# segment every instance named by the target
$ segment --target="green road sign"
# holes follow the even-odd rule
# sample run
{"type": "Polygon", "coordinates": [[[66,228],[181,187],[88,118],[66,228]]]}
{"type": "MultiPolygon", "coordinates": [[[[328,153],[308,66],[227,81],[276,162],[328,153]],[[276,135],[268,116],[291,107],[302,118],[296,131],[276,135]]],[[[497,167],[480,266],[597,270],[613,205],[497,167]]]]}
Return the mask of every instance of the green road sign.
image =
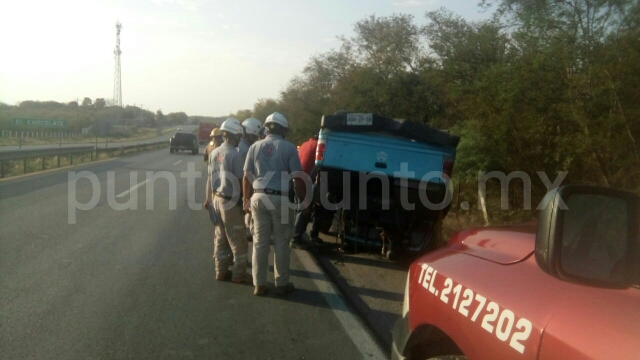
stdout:
{"type": "Polygon", "coordinates": [[[13,124],[19,126],[39,127],[54,128],[68,128],[68,120],[60,120],[40,119],[18,118],[13,118],[13,124]]]}

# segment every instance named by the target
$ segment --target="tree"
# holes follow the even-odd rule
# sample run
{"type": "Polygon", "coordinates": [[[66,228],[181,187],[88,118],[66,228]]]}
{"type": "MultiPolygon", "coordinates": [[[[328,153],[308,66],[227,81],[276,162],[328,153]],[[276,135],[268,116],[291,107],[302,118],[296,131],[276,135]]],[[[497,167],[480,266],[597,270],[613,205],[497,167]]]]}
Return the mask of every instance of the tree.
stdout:
{"type": "Polygon", "coordinates": [[[262,98],[257,101],[254,105],[252,115],[253,117],[258,119],[263,123],[269,115],[273,113],[278,111],[282,112],[284,110],[280,109],[280,106],[277,100],[272,99],[268,98],[262,98]]]}
{"type": "Polygon", "coordinates": [[[159,108],[156,112],[155,120],[157,124],[161,124],[165,121],[165,117],[163,113],[159,108]]]}
{"type": "Polygon", "coordinates": [[[82,102],[82,106],[84,107],[88,107],[92,105],[92,100],[90,98],[86,97],[85,97],[82,102]]]}
{"type": "Polygon", "coordinates": [[[182,125],[186,124],[188,120],[188,116],[186,113],[182,112],[178,112],[176,113],[169,113],[166,117],[168,122],[173,125],[182,125]]]}
{"type": "Polygon", "coordinates": [[[106,106],[106,102],[104,98],[97,98],[95,101],[94,105],[97,110],[104,108],[106,106]]]}
{"type": "Polygon", "coordinates": [[[248,109],[244,109],[246,110],[240,110],[238,111],[234,114],[230,114],[230,118],[231,117],[235,118],[242,122],[244,120],[248,118],[252,117],[252,111],[248,109]]]}
{"type": "Polygon", "coordinates": [[[78,102],[76,101],[71,101],[67,103],[67,106],[74,108],[77,108],[78,106],[78,102]]]}

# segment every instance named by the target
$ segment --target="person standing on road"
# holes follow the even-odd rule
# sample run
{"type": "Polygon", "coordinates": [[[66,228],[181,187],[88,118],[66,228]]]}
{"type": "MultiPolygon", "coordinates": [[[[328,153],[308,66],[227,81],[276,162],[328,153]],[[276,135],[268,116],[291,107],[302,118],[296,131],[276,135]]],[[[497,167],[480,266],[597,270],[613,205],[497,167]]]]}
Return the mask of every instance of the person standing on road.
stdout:
{"type": "Polygon", "coordinates": [[[222,125],[220,129],[224,140],[223,144],[211,152],[210,159],[212,166],[212,181],[219,179],[217,187],[212,189],[214,194],[213,202],[206,203],[209,207],[211,203],[219,223],[215,227],[214,250],[216,280],[225,280],[228,275],[228,269],[233,259],[232,283],[251,282],[251,276],[246,272],[247,264],[248,243],[245,236],[244,215],[240,201],[242,197],[241,184],[243,173],[243,159],[236,148],[243,134],[242,126],[237,119],[229,118],[222,125]]]}
{"type": "MultiPolygon", "coordinates": [[[[275,112],[267,117],[264,124],[268,131],[266,138],[253,144],[250,148],[245,162],[243,183],[244,193],[243,208],[246,212],[251,211],[254,223],[254,235],[252,265],[254,295],[263,296],[268,292],[267,283],[269,248],[271,238],[273,237],[275,258],[274,267],[276,294],[283,295],[294,291],[294,286],[289,281],[290,250],[289,243],[292,234],[293,210],[288,199],[291,174],[302,170],[295,146],[284,139],[289,129],[288,121],[282,114],[275,112]]],[[[304,198],[306,189],[301,181],[295,181],[299,197],[304,198]]]]}
{"type": "MultiPolygon", "coordinates": [[[[238,150],[242,158],[244,164],[250,146],[258,140],[261,132],[263,129],[262,123],[258,119],[254,118],[248,118],[242,122],[242,125],[244,134],[238,145],[238,150]]],[[[252,228],[252,217],[250,212],[245,214],[245,218],[246,234],[247,240],[251,242],[253,233],[252,228]]]]}
{"type": "MultiPolygon", "coordinates": [[[[223,141],[221,133],[219,128],[216,127],[211,131],[210,136],[211,140],[209,144],[205,147],[204,152],[204,159],[205,163],[209,164],[209,153],[222,144],[223,141]]],[[[209,169],[209,173],[210,171],[212,169],[209,169]]]]}
{"type": "Polygon", "coordinates": [[[219,176],[212,180],[213,168],[213,164],[209,155],[213,150],[220,146],[223,142],[222,134],[219,128],[217,127],[211,131],[210,136],[211,140],[205,149],[205,161],[208,166],[208,172],[207,183],[205,191],[205,204],[212,204],[212,189],[216,189],[219,185],[219,176]]]}
{"type": "MultiPolygon", "coordinates": [[[[290,244],[290,248],[303,249],[307,246],[303,240],[303,236],[306,231],[312,209],[316,209],[316,213],[314,217],[313,226],[310,235],[312,242],[316,244],[322,244],[322,240],[319,238],[318,223],[319,219],[318,206],[313,204],[298,212],[296,216],[294,230],[294,237],[290,244]]],[[[315,185],[315,177],[317,176],[315,164],[316,150],[318,142],[318,135],[314,135],[301,145],[298,150],[298,154],[300,159],[303,172],[310,176],[315,185]]],[[[299,199],[299,203],[301,203],[303,199],[299,199]]]]}

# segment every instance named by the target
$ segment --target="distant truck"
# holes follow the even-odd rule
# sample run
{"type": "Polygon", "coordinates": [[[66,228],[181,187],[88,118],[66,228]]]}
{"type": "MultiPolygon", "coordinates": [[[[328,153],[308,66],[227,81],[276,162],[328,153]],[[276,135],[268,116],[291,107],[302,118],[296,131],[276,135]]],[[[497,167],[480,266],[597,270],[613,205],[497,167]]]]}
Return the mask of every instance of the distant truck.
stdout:
{"type": "Polygon", "coordinates": [[[198,141],[199,145],[204,145],[210,142],[210,138],[209,136],[211,132],[214,128],[219,127],[215,124],[211,123],[199,123],[198,132],[198,141]]]}
{"type": "Polygon", "coordinates": [[[178,151],[183,150],[191,151],[193,155],[198,154],[199,150],[198,142],[195,134],[181,132],[177,132],[170,140],[170,154],[178,151]]]}
{"type": "MultiPolygon", "coordinates": [[[[399,252],[412,253],[423,253],[439,246],[441,222],[449,209],[446,203],[447,183],[452,172],[459,138],[449,134],[415,122],[393,119],[371,114],[344,113],[322,117],[316,156],[316,167],[320,175],[314,202],[328,201],[342,204],[338,233],[340,240],[347,245],[381,246],[384,257],[391,258],[399,252]],[[414,206],[403,206],[404,199],[414,206]]],[[[323,212],[325,218],[320,220],[321,231],[326,233],[332,224],[332,212],[323,212]]]]}

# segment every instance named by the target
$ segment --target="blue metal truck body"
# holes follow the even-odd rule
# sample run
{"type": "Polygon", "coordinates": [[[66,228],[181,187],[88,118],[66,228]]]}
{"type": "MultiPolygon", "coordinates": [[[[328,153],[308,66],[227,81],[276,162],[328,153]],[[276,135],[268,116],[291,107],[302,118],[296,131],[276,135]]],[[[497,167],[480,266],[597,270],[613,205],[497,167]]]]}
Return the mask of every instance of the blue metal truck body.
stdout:
{"type": "Polygon", "coordinates": [[[369,246],[382,246],[382,253],[391,258],[397,249],[421,253],[437,246],[440,225],[449,208],[448,203],[451,199],[450,175],[452,170],[459,138],[421,124],[368,114],[336,114],[323,117],[319,137],[316,158],[316,167],[319,171],[320,192],[327,191],[315,197],[316,204],[326,201],[341,205],[338,237],[346,244],[360,243],[369,246]]]}
{"type": "Polygon", "coordinates": [[[321,129],[318,140],[325,145],[323,160],[316,160],[316,165],[328,168],[369,173],[374,172],[381,173],[394,178],[403,178],[420,181],[424,180],[429,182],[442,183],[442,179],[438,177],[442,171],[444,162],[449,161],[453,162],[455,155],[455,148],[426,144],[400,137],[375,133],[354,133],[325,129],[321,129]]]}

